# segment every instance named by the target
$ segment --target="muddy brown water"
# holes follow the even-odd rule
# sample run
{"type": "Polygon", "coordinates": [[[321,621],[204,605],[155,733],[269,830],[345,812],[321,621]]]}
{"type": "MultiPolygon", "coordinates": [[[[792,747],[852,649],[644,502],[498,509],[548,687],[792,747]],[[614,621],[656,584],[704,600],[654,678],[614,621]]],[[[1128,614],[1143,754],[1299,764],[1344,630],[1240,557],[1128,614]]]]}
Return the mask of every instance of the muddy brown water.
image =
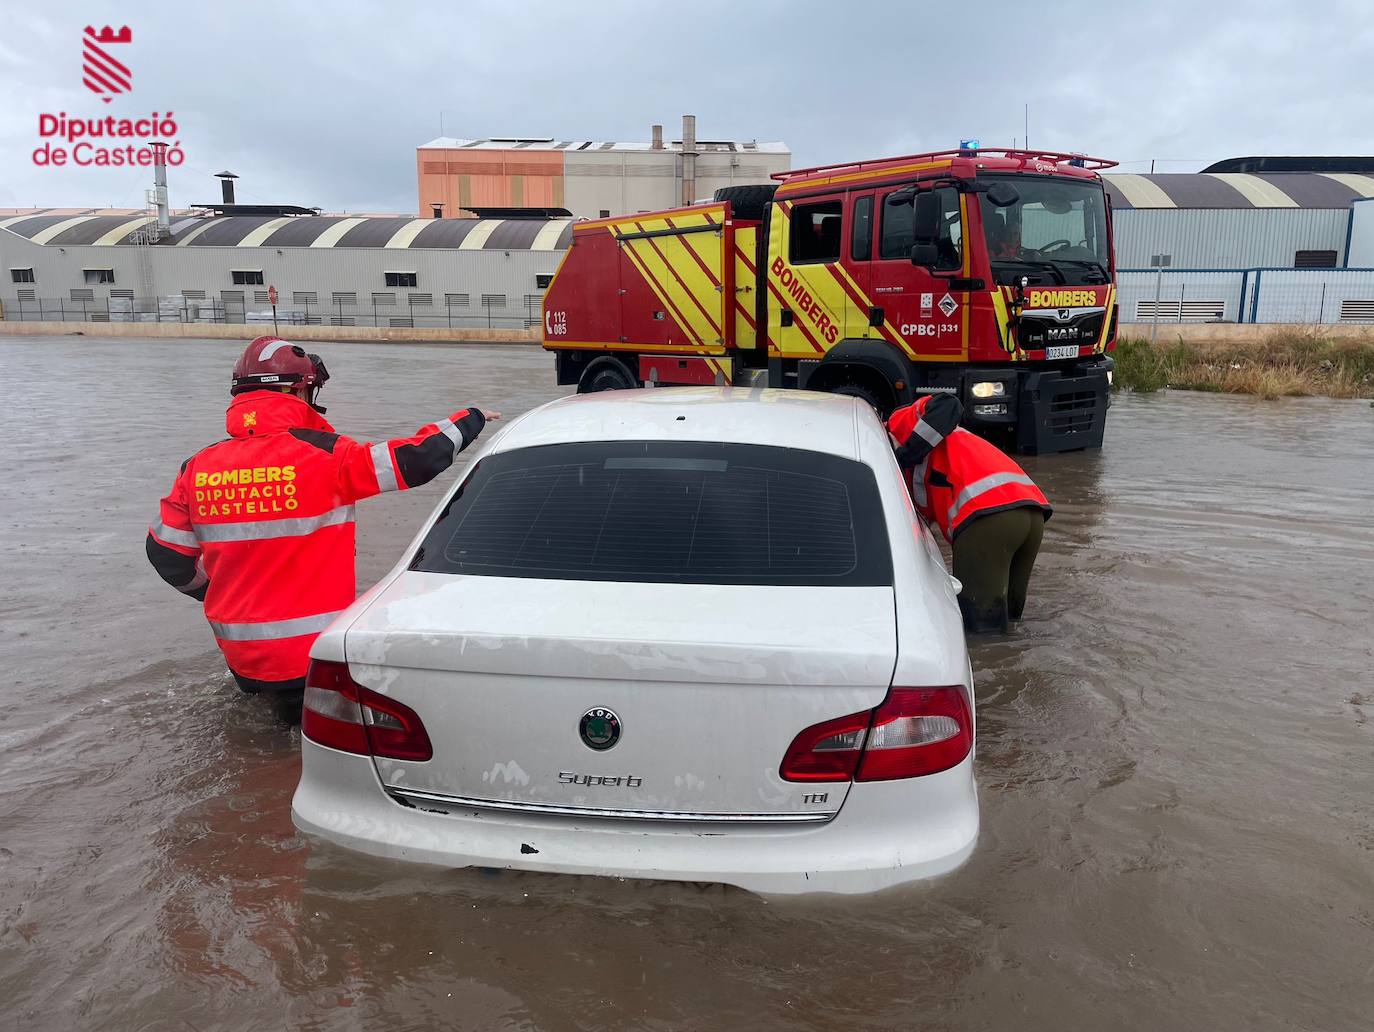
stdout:
{"type": "MultiPolygon", "coordinates": [[[[1118,399],[1103,451],[1027,462],[1055,504],[1025,623],[1014,636],[975,644],[982,837],[971,861],[952,876],[867,898],[766,901],[733,889],[447,870],[371,860],[298,837],[289,818],[299,740],[230,684],[197,608],[158,582],[143,558],[143,530],[183,457],[222,436],[225,382],[239,344],[51,338],[0,342],[5,462],[0,467],[0,670],[0,1029],[200,1030],[261,1029],[1369,1029],[1374,1011],[1374,412],[1366,402],[1265,401],[1175,393],[1118,399]]],[[[338,345],[321,347],[336,378],[325,394],[337,427],[358,437],[396,436],[470,401],[516,413],[556,395],[549,358],[535,349],[338,345]]],[[[360,578],[367,584],[389,566],[440,493],[438,485],[360,506],[360,578]]]]}

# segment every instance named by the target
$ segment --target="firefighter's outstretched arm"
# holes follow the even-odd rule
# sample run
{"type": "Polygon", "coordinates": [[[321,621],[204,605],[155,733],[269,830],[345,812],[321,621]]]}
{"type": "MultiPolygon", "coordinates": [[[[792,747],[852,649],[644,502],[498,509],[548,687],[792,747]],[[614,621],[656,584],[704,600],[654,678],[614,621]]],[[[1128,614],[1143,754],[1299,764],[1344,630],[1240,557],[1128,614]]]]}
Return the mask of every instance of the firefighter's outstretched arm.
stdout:
{"type": "Polygon", "coordinates": [[[150,562],[161,578],[182,593],[203,602],[208,585],[208,580],[200,563],[201,547],[192,527],[185,483],[185,471],[188,464],[184,463],[168,496],[161,499],[158,519],[151,524],[146,539],[146,552],[150,562]]]}
{"type": "Polygon", "coordinates": [[[498,413],[473,407],[459,410],[447,418],[421,428],[412,437],[376,443],[361,443],[340,437],[335,446],[339,464],[340,490],[346,503],[389,491],[404,490],[428,483],[451,465],[456,455],[476,439],[488,420],[499,418],[498,413]]]}
{"type": "Polygon", "coordinates": [[[894,412],[889,421],[889,427],[897,441],[896,454],[900,465],[905,468],[917,466],[956,429],[962,416],[963,406],[957,397],[947,394],[938,394],[930,397],[919,416],[915,415],[913,406],[894,412]]]}

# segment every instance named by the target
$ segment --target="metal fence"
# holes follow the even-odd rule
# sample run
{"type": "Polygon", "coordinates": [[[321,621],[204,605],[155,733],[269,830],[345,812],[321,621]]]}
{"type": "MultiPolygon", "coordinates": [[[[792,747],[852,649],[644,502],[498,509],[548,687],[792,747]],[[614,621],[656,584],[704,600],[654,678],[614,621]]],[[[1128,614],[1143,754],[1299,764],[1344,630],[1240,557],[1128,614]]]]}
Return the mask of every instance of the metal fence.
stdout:
{"type": "MultiPolygon", "coordinates": [[[[529,329],[541,322],[542,295],[532,294],[508,300],[504,295],[452,295],[437,303],[371,300],[351,301],[294,301],[276,306],[275,318],[278,328],[300,325],[474,329],[529,329]]],[[[23,293],[1,299],[4,320],[107,323],[259,324],[273,326],[273,308],[268,304],[230,298],[202,298],[177,295],[147,298],[133,297],[89,298],[39,298],[23,293]]]]}
{"type": "Polygon", "coordinates": [[[1120,270],[1118,274],[1118,299],[1123,323],[1159,322],[1163,323],[1212,322],[1288,324],[1345,324],[1374,323],[1374,269],[1317,269],[1257,268],[1230,270],[1165,269],[1162,274],[1154,270],[1120,270]]]}

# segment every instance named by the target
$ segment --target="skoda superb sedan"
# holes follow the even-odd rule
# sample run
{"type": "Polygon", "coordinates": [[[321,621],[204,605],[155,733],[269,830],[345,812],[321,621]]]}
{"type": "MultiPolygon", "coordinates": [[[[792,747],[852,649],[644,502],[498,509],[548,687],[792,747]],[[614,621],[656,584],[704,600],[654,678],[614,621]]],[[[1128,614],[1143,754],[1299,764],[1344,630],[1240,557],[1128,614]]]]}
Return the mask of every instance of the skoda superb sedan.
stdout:
{"type": "Polygon", "coordinates": [[[293,803],[294,822],[306,833],[365,853],[435,864],[733,884],[758,893],[867,892],[952,870],[971,853],[979,826],[972,762],[974,723],[971,675],[954,588],[933,539],[912,508],[883,427],[864,401],[831,395],[718,388],[663,388],[584,395],[555,402],[509,423],[482,449],[393,571],[338,618],[315,644],[303,711],[303,772],[293,803]]]}

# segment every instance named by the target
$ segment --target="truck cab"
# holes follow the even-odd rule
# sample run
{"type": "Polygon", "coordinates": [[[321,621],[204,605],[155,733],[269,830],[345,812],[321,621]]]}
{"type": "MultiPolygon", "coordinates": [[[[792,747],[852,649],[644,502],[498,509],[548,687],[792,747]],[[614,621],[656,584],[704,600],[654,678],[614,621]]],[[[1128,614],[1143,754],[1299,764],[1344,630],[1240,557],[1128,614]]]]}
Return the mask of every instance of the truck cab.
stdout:
{"type": "Polygon", "coordinates": [[[1031,452],[1100,446],[1115,330],[1115,292],[1109,214],[1100,177],[1077,159],[1053,163],[1021,156],[959,152],[923,160],[790,173],[775,192],[769,226],[770,345],[775,345],[778,377],[794,386],[856,394],[887,410],[925,393],[952,392],[964,401],[966,423],[975,429],[1011,431],[1019,450],[1031,452]]]}

